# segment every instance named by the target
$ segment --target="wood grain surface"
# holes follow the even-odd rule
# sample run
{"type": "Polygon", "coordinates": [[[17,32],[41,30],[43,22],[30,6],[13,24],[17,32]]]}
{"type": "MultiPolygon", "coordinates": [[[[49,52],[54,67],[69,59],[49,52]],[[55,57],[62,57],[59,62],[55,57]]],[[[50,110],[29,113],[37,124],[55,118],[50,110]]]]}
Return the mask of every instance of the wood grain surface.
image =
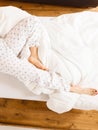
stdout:
{"type": "Polygon", "coordinates": [[[45,102],[33,101],[20,100],[10,99],[0,99],[0,121],[1,123],[5,123],[15,125],[20,125],[36,127],[45,128],[51,128],[57,130],[55,129],[70,130],[98,130],[98,112],[96,111],[88,111],[74,110],[74,109],[69,112],[67,112],[62,114],[58,114],[54,112],[49,110],[46,106],[46,104],[45,102]]]}

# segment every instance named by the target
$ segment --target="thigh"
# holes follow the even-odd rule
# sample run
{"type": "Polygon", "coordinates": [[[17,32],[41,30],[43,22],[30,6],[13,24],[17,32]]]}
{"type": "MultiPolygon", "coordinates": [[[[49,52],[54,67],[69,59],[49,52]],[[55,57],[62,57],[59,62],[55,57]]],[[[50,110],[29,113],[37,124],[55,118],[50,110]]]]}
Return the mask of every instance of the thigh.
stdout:
{"type": "Polygon", "coordinates": [[[4,37],[7,44],[14,52],[17,56],[19,53],[25,45],[27,42],[29,37],[34,33],[37,28],[38,30],[39,21],[36,16],[31,16],[22,20],[18,23],[17,24],[17,25],[10,30],[8,34],[4,37]]]}

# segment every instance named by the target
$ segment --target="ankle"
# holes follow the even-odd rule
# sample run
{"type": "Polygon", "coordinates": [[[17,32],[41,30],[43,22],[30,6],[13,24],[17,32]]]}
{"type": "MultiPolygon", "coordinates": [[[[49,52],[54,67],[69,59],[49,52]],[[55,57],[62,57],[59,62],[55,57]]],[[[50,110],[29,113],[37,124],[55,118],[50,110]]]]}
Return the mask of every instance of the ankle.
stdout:
{"type": "Polygon", "coordinates": [[[38,58],[38,48],[36,47],[31,47],[30,49],[31,53],[31,56],[35,57],[33,58],[38,58]]]}

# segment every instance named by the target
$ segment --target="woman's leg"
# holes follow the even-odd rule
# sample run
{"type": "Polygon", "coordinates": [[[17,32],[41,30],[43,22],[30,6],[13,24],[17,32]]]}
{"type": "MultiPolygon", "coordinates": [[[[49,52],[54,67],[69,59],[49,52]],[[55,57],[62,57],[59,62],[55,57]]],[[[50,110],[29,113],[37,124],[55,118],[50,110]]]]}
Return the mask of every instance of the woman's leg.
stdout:
{"type": "Polygon", "coordinates": [[[93,96],[98,94],[98,90],[91,88],[83,88],[77,85],[71,85],[70,90],[72,92],[81,94],[85,94],[92,95],[93,96]]]}
{"type": "Polygon", "coordinates": [[[13,51],[16,55],[20,55],[19,54],[23,48],[24,46],[28,45],[28,47],[35,46],[39,46],[40,42],[39,44],[39,39],[41,35],[42,27],[42,26],[39,20],[36,16],[32,16],[27,18],[26,18],[22,20],[18,23],[16,24],[18,25],[14,26],[4,38],[7,44],[13,51]]]}
{"type": "Polygon", "coordinates": [[[12,28],[10,32],[5,36],[5,41],[6,41],[8,46],[12,49],[15,54],[18,55],[21,50],[23,50],[23,47],[26,46],[29,48],[29,46],[30,48],[31,55],[28,57],[28,61],[37,67],[44,70],[47,70],[45,66],[43,65],[39,59],[38,54],[38,50],[37,46],[39,46],[39,39],[41,36],[42,25],[41,24],[38,18],[34,16],[33,16],[26,18],[20,21],[16,26],[12,28]],[[31,48],[30,46],[31,46],[32,46],[31,48]]]}
{"type": "Polygon", "coordinates": [[[61,89],[65,91],[69,91],[70,85],[64,84],[66,83],[64,79],[62,79],[62,77],[57,74],[53,72],[54,73],[47,72],[49,71],[44,71],[40,69],[37,69],[34,65],[30,64],[27,60],[24,59],[24,60],[17,58],[16,56],[11,49],[7,46],[6,42],[2,39],[0,39],[0,72],[11,75],[15,77],[25,85],[29,90],[36,94],[42,94],[40,93],[48,94],[56,92],[54,91],[59,91],[61,89]]]}
{"type": "Polygon", "coordinates": [[[31,53],[28,59],[29,62],[34,65],[38,68],[43,70],[47,70],[49,69],[45,67],[40,60],[38,54],[38,48],[36,47],[30,47],[30,51],[31,53]]]}

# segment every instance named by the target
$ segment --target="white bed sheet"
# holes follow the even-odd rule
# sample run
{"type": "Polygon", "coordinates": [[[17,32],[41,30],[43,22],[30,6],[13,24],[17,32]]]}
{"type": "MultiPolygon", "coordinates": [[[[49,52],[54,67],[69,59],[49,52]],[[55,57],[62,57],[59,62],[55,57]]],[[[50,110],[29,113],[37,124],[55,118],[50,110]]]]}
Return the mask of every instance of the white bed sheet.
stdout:
{"type": "Polygon", "coordinates": [[[20,99],[33,100],[46,101],[47,97],[48,98],[47,96],[42,94],[42,95],[39,96],[34,94],[30,91],[26,88],[28,87],[23,86],[25,85],[18,81],[16,78],[15,78],[11,76],[1,73],[0,74],[0,98],[7,98],[20,99]]]}
{"type": "MultiPolygon", "coordinates": [[[[0,98],[4,98],[17,99],[38,101],[46,101],[48,100],[48,96],[46,95],[40,94],[42,95],[36,95],[34,94],[25,87],[24,84],[23,84],[18,80],[15,78],[11,76],[1,73],[0,74],[0,98]]],[[[79,109],[86,110],[90,110],[95,109],[93,110],[98,110],[98,96],[92,96],[94,97],[86,95],[81,95],[80,97],[74,106],[74,108],[79,109]]]]}

